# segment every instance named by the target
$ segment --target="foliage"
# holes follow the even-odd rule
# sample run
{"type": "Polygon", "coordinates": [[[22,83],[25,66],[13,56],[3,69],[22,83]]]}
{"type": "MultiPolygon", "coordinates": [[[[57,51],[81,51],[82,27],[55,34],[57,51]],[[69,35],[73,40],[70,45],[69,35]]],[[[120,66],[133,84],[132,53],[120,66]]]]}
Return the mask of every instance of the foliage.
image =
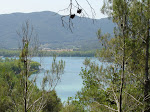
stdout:
{"type": "MultiPolygon", "coordinates": [[[[23,90],[21,86],[23,86],[21,83],[21,81],[23,81],[21,76],[18,74],[20,74],[22,70],[21,69],[23,65],[23,63],[20,63],[20,61],[16,59],[8,58],[3,58],[5,59],[0,59],[1,60],[0,65],[0,86],[1,84],[0,89],[0,111],[3,112],[11,111],[15,111],[19,110],[19,111],[23,110],[21,101],[23,96],[22,95],[24,94],[20,94],[23,90]],[[15,107],[18,106],[17,108],[15,107]]],[[[61,101],[57,96],[56,92],[54,91],[48,93],[45,91],[40,90],[34,85],[32,85],[32,96],[31,94],[32,100],[29,101],[32,102],[38,98],[41,94],[45,94],[46,104],[45,103],[46,107],[43,110],[43,112],[51,112],[55,111],[57,112],[60,110],[62,103],[61,105],[61,101]],[[51,111],[49,110],[52,109],[51,111]],[[52,108],[49,108],[50,107],[52,108]]],[[[39,68],[40,64],[36,62],[31,61],[31,69],[29,70],[33,71],[31,72],[39,70],[39,68]]],[[[32,82],[28,81],[29,84],[32,84],[30,83],[32,82]]]]}
{"type": "Polygon", "coordinates": [[[87,112],[84,110],[84,106],[80,104],[81,103],[77,100],[73,100],[73,97],[68,97],[68,99],[65,103],[64,101],[64,105],[60,112],[87,112]]]}
{"type": "Polygon", "coordinates": [[[105,0],[104,5],[102,11],[110,15],[117,26],[114,30],[114,38],[109,39],[110,35],[108,34],[102,34],[100,29],[97,34],[99,39],[101,43],[104,47],[99,51],[98,51],[96,55],[101,62],[104,62],[103,66],[100,66],[94,62],[89,61],[91,60],[86,59],[84,63],[86,68],[82,70],[80,74],[83,80],[83,84],[84,86],[82,90],[77,93],[77,97],[81,105],[83,105],[85,110],[96,112],[98,111],[103,112],[105,111],[110,112],[114,111],[121,112],[126,112],[128,111],[133,112],[138,111],[149,112],[150,103],[149,93],[150,95],[149,84],[149,66],[150,62],[149,53],[149,34],[149,11],[149,6],[150,0],[140,1],[136,0],[132,1],[124,0],[105,0]]]}
{"type": "Polygon", "coordinates": [[[28,20],[22,27],[22,28],[21,32],[18,32],[18,34],[22,39],[22,44],[21,51],[19,57],[19,59],[10,59],[8,58],[0,59],[0,80],[2,80],[0,83],[0,99],[1,97],[0,105],[1,103],[0,108],[2,112],[8,111],[21,112],[30,112],[34,111],[38,112],[45,111],[49,111],[49,106],[54,109],[53,110],[59,111],[58,104],[60,107],[61,103],[55,91],[54,90],[57,84],[57,83],[60,79],[60,75],[63,73],[64,69],[64,63],[62,60],[58,62],[56,61],[56,57],[54,57],[51,70],[50,73],[52,73],[52,75],[47,74],[46,78],[44,78],[42,86],[43,85],[44,85],[42,89],[37,88],[36,83],[35,85],[36,80],[35,76],[34,79],[29,80],[29,77],[35,72],[39,70],[39,68],[40,64],[36,62],[33,62],[30,57],[31,57],[37,52],[36,47],[37,49],[37,42],[32,39],[34,35],[33,31],[33,27],[30,27],[28,20]],[[47,81],[50,85],[49,90],[45,90],[45,88],[47,81]],[[54,99],[58,99],[59,100],[54,100],[54,99]],[[49,105],[46,107],[44,106],[49,105]]]}
{"type": "MultiPolygon", "coordinates": [[[[46,51],[38,51],[38,53],[32,56],[41,56],[39,57],[44,56],[53,56],[54,54],[58,56],[59,57],[94,57],[94,56],[96,52],[96,50],[86,50],[88,51],[81,50],[78,50],[74,51],[64,51],[60,52],[46,51]]],[[[18,57],[19,56],[19,52],[21,51],[17,50],[14,50],[0,49],[0,56],[9,57],[18,57]]]]}
{"type": "Polygon", "coordinates": [[[47,96],[46,95],[47,99],[46,104],[44,105],[47,105],[43,108],[43,112],[60,112],[61,108],[62,108],[62,104],[60,98],[59,99],[56,93],[56,91],[52,90],[54,91],[49,92],[47,96]]]}

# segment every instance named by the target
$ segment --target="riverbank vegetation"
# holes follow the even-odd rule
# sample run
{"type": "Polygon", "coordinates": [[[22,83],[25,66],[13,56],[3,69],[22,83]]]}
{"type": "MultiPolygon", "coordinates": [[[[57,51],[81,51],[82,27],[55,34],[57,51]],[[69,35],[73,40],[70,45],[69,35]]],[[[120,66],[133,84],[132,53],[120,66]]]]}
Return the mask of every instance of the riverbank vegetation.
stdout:
{"type": "MultiPolygon", "coordinates": [[[[84,51],[64,51],[60,52],[46,51],[40,51],[39,49],[38,53],[37,53],[34,55],[32,56],[38,57],[42,57],[40,56],[45,57],[51,56],[51,58],[54,54],[55,55],[58,57],[94,57],[94,56],[96,52],[96,50],[84,51]]],[[[0,49],[0,56],[7,57],[18,57],[20,53],[20,50],[12,50],[4,49],[0,49]]]]}

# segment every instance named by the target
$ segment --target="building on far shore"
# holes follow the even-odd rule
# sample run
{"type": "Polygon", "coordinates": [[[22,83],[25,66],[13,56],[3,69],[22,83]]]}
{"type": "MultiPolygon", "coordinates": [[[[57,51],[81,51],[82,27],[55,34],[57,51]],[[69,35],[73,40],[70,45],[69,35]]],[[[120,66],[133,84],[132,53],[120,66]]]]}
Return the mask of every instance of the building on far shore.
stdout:
{"type": "Polygon", "coordinates": [[[47,51],[58,52],[71,51],[73,51],[73,49],[54,49],[56,50],[48,48],[43,48],[42,51],[47,51]]]}

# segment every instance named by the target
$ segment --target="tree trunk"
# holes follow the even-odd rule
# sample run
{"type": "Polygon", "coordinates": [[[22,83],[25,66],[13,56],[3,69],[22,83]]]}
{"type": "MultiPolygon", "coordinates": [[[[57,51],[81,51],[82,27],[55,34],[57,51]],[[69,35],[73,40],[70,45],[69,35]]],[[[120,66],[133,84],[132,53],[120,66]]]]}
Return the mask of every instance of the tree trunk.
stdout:
{"type": "Polygon", "coordinates": [[[122,112],[122,96],[123,92],[124,82],[125,68],[125,44],[126,44],[125,40],[126,34],[125,35],[126,31],[127,23],[126,24],[127,14],[126,9],[127,11],[127,5],[126,0],[122,1],[124,2],[123,5],[123,10],[122,8],[123,16],[122,14],[123,20],[122,24],[123,23],[122,33],[123,39],[123,55],[122,64],[122,68],[121,81],[120,92],[119,101],[120,99],[119,104],[119,112],[122,112]]]}
{"type": "Polygon", "coordinates": [[[148,18],[147,25],[147,31],[146,46],[146,50],[145,65],[145,73],[144,88],[144,97],[145,101],[144,99],[145,105],[145,107],[144,112],[150,112],[149,101],[150,99],[146,99],[148,98],[149,86],[149,76],[148,78],[149,74],[149,37],[150,37],[149,33],[150,27],[149,23],[149,19],[148,18]]]}

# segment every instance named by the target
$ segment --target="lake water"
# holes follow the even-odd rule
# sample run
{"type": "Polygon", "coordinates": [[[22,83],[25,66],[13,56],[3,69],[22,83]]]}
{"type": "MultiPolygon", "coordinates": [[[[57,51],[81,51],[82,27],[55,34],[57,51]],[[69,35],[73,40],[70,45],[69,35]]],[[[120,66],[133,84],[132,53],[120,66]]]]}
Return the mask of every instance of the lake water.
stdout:
{"type": "MultiPolygon", "coordinates": [[[[83,62],[85,59],[85,57],[57,57],[57,60],[61,60],[61,58],[64,62],[65,60],[65,71],[63,75],[61,76],[61,80],[58,84],[55,89],[57,93],[57,94],[61,99],[62,102],[67,100],[68,96],[69,97],[75,96],[76,92],[81,90],[82,86],[82,80],[80,76],[79,77],[80,70],[81,72],[81,67],[84,67],[83,62]]],[[[53,57],[45,57],[41,58],[37,57],[34,57],[32,60],[36,61],[40,63],[41,63],[41,68],[46,69],[44,70],[49,70],[53,59],[53,57]]],[[[40,89],[41,86],[41,83],[44,76],[44,72],[40,72],[37,76],[37,85],[40,89]]]]}

